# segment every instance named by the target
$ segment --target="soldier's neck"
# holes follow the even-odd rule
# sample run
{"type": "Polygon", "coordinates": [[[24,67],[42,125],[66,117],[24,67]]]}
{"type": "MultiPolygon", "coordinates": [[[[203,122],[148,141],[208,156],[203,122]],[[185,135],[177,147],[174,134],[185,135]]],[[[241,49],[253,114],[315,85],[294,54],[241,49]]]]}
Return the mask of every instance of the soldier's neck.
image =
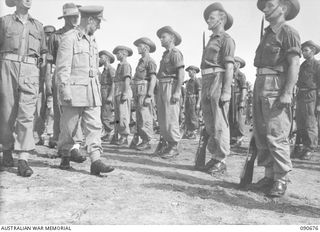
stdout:
{"type": "Polygon", "coordinates": [[[173,43],[169,44],[169,45],[165,47],[167,51],[171,51],[174,47],[175,49],[175,45],[173,43]]]}
{"type": "Polygon", "coordinates": [[[122,57],[124,58],[121,60],[120,59],[120,64],[122,64],[126,62],[127,62],[126,57],[122,57]]]}
{"type": "Polygon", "coordinates": [[[216,27],[211,30],[213,35],[217,35],[225,31],[224,28],[224,26],[222,25],[217,27],[216,27]]]}
{"type": "Polygon", "coordinates": [[[283,15],[279,16],[278,18],[276,18],[273,20],[269,22],[270,26],[270,27],[274,27],[275,26],[286,22],[286,21],[283,15]]]}
{"type": "Polygon", "coordinates": [[[17,8],[15,13],[21,21],[26,22],[28,18],[28,9],[26,8],[17,8]]]}
{"type": "Polygon", "coordinates": [[[149,55],[149,53],[147,52],[143,52],[141,55],[142,58],[148,57],[149,55]]]}

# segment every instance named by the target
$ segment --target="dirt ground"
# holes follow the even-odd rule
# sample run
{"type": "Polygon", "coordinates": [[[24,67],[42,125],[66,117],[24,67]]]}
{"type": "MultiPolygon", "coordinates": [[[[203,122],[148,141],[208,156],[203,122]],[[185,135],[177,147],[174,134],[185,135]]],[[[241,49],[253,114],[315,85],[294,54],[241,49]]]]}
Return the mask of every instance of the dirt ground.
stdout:
{"type": "MultiPolygon", "coordinates": [[[[181,155],[173,160],[163,160],[157,157],[152,157],[151,152],[155,149],[157,136],[153,141],[153,147],[152,151],[140,153],[126,148],[120,148],[104,143],[102,160],[115,167],[115,171],[103,177],[89,175],[90,163],[89,159],[81,164],[72,163],[73,170],[64,171],[57,168],[61,160],[51,158],[57,151],[43,146],[37,146],[37,154],[30,156],[30,163],[34,171],[33,177],[25,178],[17,176],[17,168],[4,168],[0,174],[0,224],[96,224],[100,225],[127,224],[209,224],[213,225],[230,224],[320,224],[320,153],[315,154],[311,161],[294,160],[294,169],[290,175],[291,183],[285,196],[280,199],[271,199],[266,197],[264,193],[251,190],[247,191],[238,189],[239,178],[242,166],[246,156],[248,141],[239,148],[233,149],[231,154],[227,161],[228,171],[226,175],[215,178],[207,174],[193,170],[194,156],[198,140],[181,140],[181,155]]],[[[255,167],[254,182],[263,177],[263,168],[255,167]]]]}

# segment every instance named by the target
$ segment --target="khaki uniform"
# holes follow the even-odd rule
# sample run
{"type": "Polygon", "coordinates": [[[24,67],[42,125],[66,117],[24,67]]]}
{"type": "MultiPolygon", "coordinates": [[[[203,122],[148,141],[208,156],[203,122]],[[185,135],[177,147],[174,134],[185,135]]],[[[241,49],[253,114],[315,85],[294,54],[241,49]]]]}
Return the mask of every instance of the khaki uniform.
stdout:
{"type": "Polygon", "coordinates": [[[87,151],[90,155],[92,163],[99,158],[102,151],[101,142],[101,132],[102,126],[100,118],[101,95],[100,90],[101,88],[98,75],[98,51],[96,42],[94,37],[86,35],[78,29],[72,29],[63,35],[58,51],[56,63],[56,71],[60,104],[62,107],[61,122],[61,130],[58,143],[58,149],[62,151],[63,156],[68,156],[71,154],[68,152],[73,144],[73,138],[78,128],[78,122],[80,121],[81,128],[84,133],[86,140],[87,151]],[[70,91],[72,100],[71,103],[63,101],[64,91],[70,91]]]}
{"type": "Polygon", "coordinates": [[[320,64],[318,60],[313,59],[311,60],[305,61],[301,64],[299,74],[299,78],[297,84],[298,89],[297,98],[296,120],[297,128],[297,132],[301,137],[301,141],[304,146],[304,150],[313,151],[317,148],[318,140],[318,135],[317,120],[315,112],[316,112],[317,98],[317,86],[320,80],[320,64]]]}
{"type": "Polygon", "coordinates": [[[230,127],[230,133],[231,137],[244,136],[245,134],[245,121],[246,115],[245,108],[243,108],[239,109],[239,105],[243,99],[244,102],[246,97],[242,96],[242,91],[247,88],[246,79],[245,75],[240,71],[238,69],[238,71],[234,73],[234,76],[232,90],[233,92],[230,103],[229,117],[230,127]]]}
{"type": "Polygon", "coordinates": [[[199,80],[200,79],[195,78],[194,80],[190,79],[186,84],[185,109],[185,121],[186,129],[189,131],[193,131],[197,129],[198,127],[198,116],[196,110],[196,106],[198,99],[199,91],[201,91],[201,86],[199,80]]]}
{"type": "MultiPolygon", "coordinates": [[[[212,156],[213,159],[223,161],[230,152],[230,132],[228,118],[229,104],[228,102],[221,106],[220,106],[219,102],[222,91],[224,78],[224,69],[226,62],[234,63],[235,44],[232,38],[225,32],[221,32],[220,34],[212,35],[203,53],[201,66],[202,78],[202,89],[201,104],[206,131],[209,135],[209,138],[207,147],[212,156]],[[214,70],[211,65],[208,64],[204,61],[209,61],[210,63],[215,64],[214,70]]],[[[231,88],[228,92],[231,93],[231,88]]]]}
{"type": "Polygon", "coordinates": [[[284,179],[286,175],[292,168],[292,164],[290,158],[290,150],[289,135],[291,124],[291,108],[278,108],[275,104],[282,93],[287,78],[286,74],[288,65],[286,58],[289,54],[292,54],[300,56],[301,52],[300,39],[299,34],[291,27],[284,23],[276,25],[272,28],[270,26],[265,29],[265,33],[257,49],[254,64],[258,69],[257,77],[255,82],[253,96],[253,130],[256,143],[258,150],[258,165],[266,167],[266,177],[273,178],[276,180],[284,179]]]}
{"type": "MultiPolygon", "coordinates": [[[[54,141],[58,141],[60,132],[60,126],[61,108],[59,104],[58,96],[57,81],[56,72],[54,72],[52,80],[52,84],[53,92],[52,90],[53,98],[53,107],[54,115],[53,132],[53,136],[52,140],[54,141]]],[[[47,61],[52,64],[56,64],[57,60],[57,55],[60,43],[62,38],[64,34],[73,29],[69,29],[65,27],[63,27],[51,35],[48,42],[48,50],[49,52],[47,61]]],[[[76,143],[79,144],[82,142],[83,138],[83,134],[81,128],[81,126],[76,127],[79,128],[77,131],[74,135],[72,144],[76,143]]]]}
{"type": "Polygon", "coordinates": [[[138,65],[137,65],[135,74],[133,78],[132,87],[134,102],[136,109],[137,134],[141,137],[143,141],[151,141],[153,134],[153,103],[148,106],[144,106],[143,103],[147,93],[148,87],[150,80],[150,75],[154,74],[155,76],[157,71],[157,67],[155,62],[149,55],[140,59],[138,65]]]}
{"type": "Polygon", "coordinates": [[[180,104],[178,100],[175,104],[171,103],[171,97],[177,83],[175,78],[177,70],[184,67],[183,56],[181,52],[177,48],[173,48],[173,49],[169,51],[165,51],[160,62],[160,67],[157,76],[159,82],[156,99],[157,109],[157,113],[160,130],[160,134],[164,139],[166,141],[173,144],[179,142],[181,137],[180,132],[179,124],[179,120],[180,104]]]}
{"type": "Polygon", "coordinates": [[[114,80],[115,76],[115,69],[109,64],[103,71],[100,77],[101,89],[102,98],[101,115],[101,119],[104,129],[107,133],[110,133],[113,129],[113,125],[114,119],[112,110],[113,106],[113,102],[107,102],[107,99],[109,95],[112,90],[112,84],[114,80]]]}
{"type": "Polygon", "coordinates": [[[121,135],[122,135],[126,136],[130,134],[130,127],[129,129],[130,117],[131,110],[130,106],[132,95],[132,93],[130,89],[128,98],[125,102],[121,102],[121,97],[123,93],[124,89],[125,82],[125,78],[130,78],[131,80],[132,74],[132,70],[130,65],[128,62],[124,62],[119,64],[116,70],[116,72],[114,82],[115,86],[114,93],[114,101],[115,125],[115,131],[121,135]]]}
{"type": "MultiPolygon", "coordinates": [[[[43,54],[47,52],[45,41],[45,36],[42,24],[38,21],[29,15],[26,24],[22,23],[16,14],[12,14],[0,18],[0,119],[0,142],[3,146],[3,150],[10,150],[14,149],[19,152],[28,151],[35,149],[35,145],[33,135],[33,128],[34,116],[39,90],[39,62],[38,58],[43,54]]],[[[27,159],[27,157],[20,157],[20,159],[27,159]]]]}

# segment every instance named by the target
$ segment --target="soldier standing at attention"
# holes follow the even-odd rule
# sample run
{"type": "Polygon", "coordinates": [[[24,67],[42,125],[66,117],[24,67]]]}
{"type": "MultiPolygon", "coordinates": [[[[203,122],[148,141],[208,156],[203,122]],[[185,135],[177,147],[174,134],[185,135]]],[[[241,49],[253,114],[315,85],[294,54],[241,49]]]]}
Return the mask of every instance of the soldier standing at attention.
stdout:
{"type": "Polygon", "coordinates": [[[305,160],[309,160],[317,147],[318,143],[318,133],[316,113],[318,113],[318,108],[317,107],[320,103],[317,99],[317,88],[319,88],[320,78],[320,63],[314,57],[314,55],[318,54],[320,50],[320,46],[316,44],[312,41],[307,41],[301,45],[303,57],[305,58],[305,61],[301,64],[297,84],[298,89],[297,96],[296,120],[297,128],[297,132],[301,137],[302,142],[303,146],[301,153],[297,151],[298,144],[296,140],[294,153],[292,158],[299,158],[305,160]]]}
{"type": "Polygon", "coordinates": [[[100,116],[101,101],[100,86],[98,75],[98,65],[99,59],[97,46],[94,34],[96,30],[100,29],[100,24],[103,17],[103,6],[84,6],[79,9],[81,14],[81,21],[79,27],[68,31],[62,38],[58,50],[56,66],[59,95],[59,99],[62,107],[61,124],[61,130],[58,143],[58,148],[62,151],[62,155],[60,169],[70,169],[70,144],[72,144],[73,139],[72,135],[76,132],[79,123],[81,126],[85,136],[87,151],[91,160],[91,166],[90,170],[92,175],[99,175],[103,173],[111,172],[115,169],[105,165],[100,159],[102,151],[101,142],[101,134],[102,126],[100,116]]]}
{"type": "MultiPolygon", "coordinates": [[[[57,60],[57,56],[58,50],[62,36],[68,31],[74,29],[78,25],[79,17],[79,11],[77,6],[73,3],[67,3],[63,5],[63,16],[58,17],[58,19],[64,19],[65,23],[64,27],[56,31],[50,38],[48,44],[48,48],[49,52],[47,66],[47,76],[51,75],[52,67],[56,64],[57,60]]],[[[58,99],[58,95],[56,80],[56,74],[54,74],[51,82],[50,78],[46,78],[48,88],[47,89],[47,93],[53,95],[54,115],[54,128],[53,137],[50,138],[49,143],[49,147],[54,148],[56,145],[59,138],[60,130],[60,117],[61,111],[58,99]]],[[[76,132],[73,136],[73,140],[72,145],[70,148],[71,155],[71,160],[85,160],[85,156],[81,158],[80,150],[79,152],[80,147],[83,137],[81,126],[78,126],[78,130],[76,132]]],[[[61,156],[61,151],[58,151],[58,156],[61,156]]]]}
{"type": "Polygon", "coordinates": [[[104,68],[102,73],[100,77],[101,89],[102,100],[101,113],[101,119],[103,127],[104,134],[101,139],[104,141],[109,141],[111,138],[111,134],[113,130],[114,127],[112,123],[114,120],[112,109],[113,107],[114,82],[115,74],[115,70],[111,65],[115,60],[115,58],[110,52],[103,50],[99,52],[99,66],[103,66],[104,68]]]}
{"type": "Polygon", "coordinates": [[[292,164],[290,158],[290,147],[289,136],[292,118],[291,109],[293,94],[293,90],[298,78],[299,66],[299,58],[301,54],[300,38],[298,32],[290,26],[285,23],[296,17],[299,12],[300,8],[298,0],[258,0],[257,5],[258,9],[264,13],[266,19],[270,24],[266,29],[263,37],[257,49],[254,64],[257,68],[257,77],[255,81],[253,97],[253,132],[258,151],[258,166],[265,166],[265,177],[256,184],[257,188],[266,190],[268,196],[277,197],[284,195],[287,188],[288,174],[292,169],[292,164]]]}
{"type": "Polygon", "coordinates": [[[185,105],[184,110],[185,108],[185,125],[186,129],[185,133],[185,137],[189,139],[196,139],[196,131],[198,127],[198,118],[200,109],[201,95],[201,85],[199,81],[199,79],[197,79],[196,74],[200,72],[199,68],[195,66],[189,66],[186,70],[188,73],[190,78],[186,83],[186,88],[185,105]]]}
{"type": "Polygon", "coordinates": [[[204,166],[204,171],[212,175],[219,174],[223,174],[226,170],[226,159],[230,152],[230,133],[228,117],[229,105],[231,94],[231,87],[234,70],[234,62],[235,42],[225,31],[229,29],[233,23],[233,18],[223,7],[220,3],[216,2],[208,6],[204,12],[204,18],[208,25],[208,29],[213,32],[203,52],[201,65],[202,81],[202,89],[201,104],[206,131],[209,136],[207,148],[213,158],[204,166]]]}
{"type": "Polygon", "coordinates": [[[130,104],[132,93],[130,85],[130,81],[132,76],[132,70],[130,65],[127,61],[127,56],[132,56],[133,52],[131,48],[124,46],[118,46],[112,51],[116,56],[118,61],[120,62],[117,67],[114,82],[114,102],[115,124],[115,132],[114,136],[120,135],[120,139],[114,143],[117,145],[128,145],[128,136],[130,133],[129,122],[130,124],[130,104]]]}
{"type": "Polygon", "coordinates": [[[246,78],[244,74],[239,70],[245,66],[245,61],[239,57],[235,57],[234,74],[233,82],[232,87],[232,93],[229,114],[230,130],[231,144],[237,145],[241,145],[243,139],[245,134],[245,119],[246,115],[245,111],[246,101],[247,87],[246,78]]]}
{"type": "Polygon", "coordinates": [[[160,62],[160,67],[157,76],[159,83],[156,100],[157,108],[158,120],[160,128],[160,140],[155,152],[155,153],[165,159],[174,157],[179,155],[178,144],[180,140],[179,115],[180,107],[181,87],[184,80],[184,65],[182,53],[176,48],[181,42],[181,36],[169,26],[161,27],[157,32],[157,35],[161,41],[161,45],[167,50],[163,54],[162,59],[160,62]]]}
{"type": "Polygon", "coordinates": [[[8,167],[13,167],[14,165],[12,154],[13,150],[18,154],[18,175],[25,177],[31,176],[34,173],[28,164],[28,157],[31,151],[35,149],[35,144],[33,136],[34,115],[39,91],[40,69],[44,69],[45,54],[47,51],[45,35],[42,24],[34,18],[28,13],[32,4],[32,0],[5,0],[8,7],[16,7],[16,11],[12,14],[4,16],[0,18],[0,120],[0,142],[3,146],[3,166],[8,167]]]}
{"type": "Polygon", "coordinates": [[[156,46],[153,41],[146,37],[142,37],[135,41],[134,44],[138,48],[138,52],[141,56],[141,57],[136,68],[136,71],[132,81],[132,86],[134,102],[136,109],[137,135],[136,133],[135,137],[129,146],[137,149],[141,151],[151,149],[150,141],[153,135],[153,117],[152,113],[153,107],[152,99],[156,82],[156,77],[157,67],[155,61],[150,57],[150,53],[155,52],[156,46]],[[139,136],[143,141],[138,145],[139,136]]]}

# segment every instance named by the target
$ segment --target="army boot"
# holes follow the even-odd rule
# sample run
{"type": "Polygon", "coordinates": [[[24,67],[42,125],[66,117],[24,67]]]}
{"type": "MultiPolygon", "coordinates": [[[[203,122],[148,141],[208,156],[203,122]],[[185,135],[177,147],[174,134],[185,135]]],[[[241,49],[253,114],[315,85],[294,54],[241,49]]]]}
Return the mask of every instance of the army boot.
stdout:
{"type": "Polygon", "coordinates": [[[129,148],[134,149],[136,148],[139,141],[139,135],[138,134],[134,134],[134,136],[130,144],[129,148]]]}
{"type": "Polygon", "coordinates": [[[295,144],[294,150],[291,152],[290,157],[291,158],[301,158],[299,157],[303,154],[301,154],[303,150],[303,145],[301,144],[295,144]]]}
{"type": "Polygon", "coordinates": [[[22,176],[23,177],[30,177],[33,173],[33,171],[29,166],[27,162],[28,161],[22,160],[18,160],[18,175],[22,176]]]}
{"type": "Polygon", "coordinates": [[[136,149],[140,151],[148,150],[151,149],[151,145],[149,141],[148,140],[144,140],[138,145],[137,145],[136,149]]]}
{"type": "Polygon", "coordinates": [[[12,155],[12,151],[10,150],[4,150],[3,153],[3,162],[2,162],[4,167],[13,167],[14,165],[14,161],[12,155]]]}
{"type": "Polygon", "coordinates": [[[163,153],[167,146],[167,142],[162,138],[164,137],[160,137],[160,140],[158,144],[154,153],[152,154],[155,155],[161,155],[163,153]]]}
{"type": "Polygon", "coordinates": [[[109,166],[108,166],[105,164],[100,160],[97,160],[92,163],[91,164],[90,171],[91,175],[95,175],[99,176],[101,172],[102,173],[108,173],[113,171],[114,169],[113,167],[109,166]]]}
{"type": "Polygon", "coordinates": [[[79,149],[75,148],[71,150],[70,153],[70,161],[78,163],[83,163],[86,159],[86,157],[81,154],[79,149]]]}
{"type": "Polygon", "coordinates": [[[129,136],[125,135],[122,135],[118,141],[117,144],[119,146],[123,146],[128,145],[128,141],[127,137],[129,136]]]}
{"type": "Polygon", "coordinates": [[[67,170],[71,168],[70,163],[70,157],[62,157],[61,160],[61,164],[60,162],[59,168],[63,170],[67,170]]]}
{"type": "Polygon", "coordinates": [[[161,158],[166,159],[174,158],[175,157],[179,155],[178,147],[178,143],[171,143],[173,144],[169,144],[168,146],[165,150],[161,156],[161,158]]]}

